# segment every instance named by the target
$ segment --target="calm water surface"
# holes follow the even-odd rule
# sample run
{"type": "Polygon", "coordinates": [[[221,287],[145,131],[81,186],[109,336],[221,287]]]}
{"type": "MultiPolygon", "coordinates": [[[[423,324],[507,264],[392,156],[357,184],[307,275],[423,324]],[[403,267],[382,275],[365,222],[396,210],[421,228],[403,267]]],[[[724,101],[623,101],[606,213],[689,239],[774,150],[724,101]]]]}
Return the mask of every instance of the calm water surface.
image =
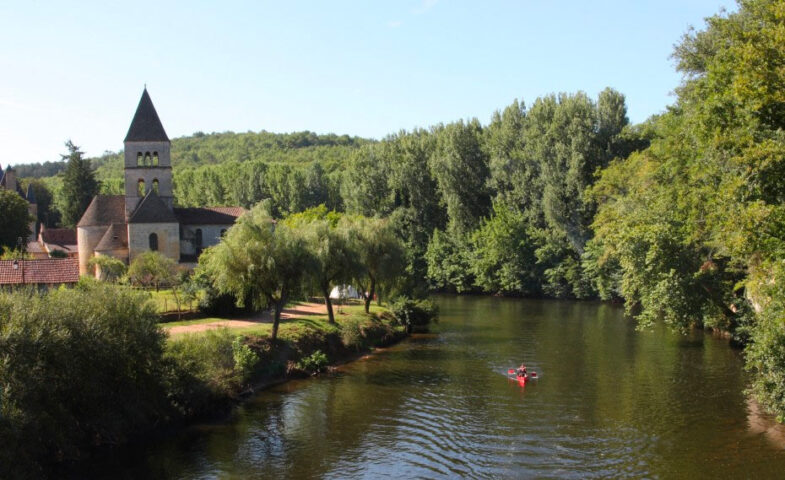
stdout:
{"type": "Polygon", "coordinates": [[[743,394],[745,382],[741,355],[721,340],[699,333],[684,338],[661,329],[639,333],[618,307],[605,304],[464,297],[437,297],[442,319],[431,334],[418,336],[368,358],[346,366],[336,375],[289,383],[263,393],[239,408],[227,423],[202,425],[113,461],[99,477],[195,479],[200,478],[594,478],[621,477],[670,478],[784,478],[785,450],[775,437],[782,430],[760,431],[770,425],[754,415],[754,408],[743,394]],[[506,371],[523,361],[542,378],[523,387],[506,379],[506,371]]]}

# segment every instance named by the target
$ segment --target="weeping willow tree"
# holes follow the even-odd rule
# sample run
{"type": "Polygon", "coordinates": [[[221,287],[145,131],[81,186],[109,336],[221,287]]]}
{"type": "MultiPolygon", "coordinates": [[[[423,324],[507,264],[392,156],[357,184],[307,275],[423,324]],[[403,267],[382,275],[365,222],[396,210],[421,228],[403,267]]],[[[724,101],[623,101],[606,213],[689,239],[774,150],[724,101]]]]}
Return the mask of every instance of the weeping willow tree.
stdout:
{"type": "Polygon", "coordinates": [[[200,257],[200,264],[219,292],[233,294],[242,304],[249,304],[258,310],[270,306],[274,308],[274,319],[271,336],[273,340],[277,339],[282,310],[288,301],[299,291],[306,273],[312,269],[314,261],[306,246],[305,238],[301,233],[282,223],[275,224],[264,205],[260,204],[242,216],[233,227],[228,230],[222,242],[206,251],[200,257]]]}

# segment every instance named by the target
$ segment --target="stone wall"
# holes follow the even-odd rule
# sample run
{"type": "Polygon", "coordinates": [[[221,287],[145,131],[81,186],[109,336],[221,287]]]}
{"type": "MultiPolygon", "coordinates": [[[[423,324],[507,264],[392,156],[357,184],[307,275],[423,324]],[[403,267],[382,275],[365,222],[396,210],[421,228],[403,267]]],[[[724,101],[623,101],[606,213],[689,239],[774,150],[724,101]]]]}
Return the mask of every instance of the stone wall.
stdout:
{"type": "Polygon", "coordinates": [[[77,238],[79,257],[79,274],[84,275],[89,273],[88,264],[94,253],[94,249],[101,239],[109,226],[91,226],[87,227],[77,227],[77,238]]]}
{"type": "Polygon", "coordinates": [[[158,238],[158,251],[178,263],[180,256],[180,248],[179,223],[153,223],[149,224],[139,223],[128,224],[129,263],[133,261],[135,257],[144,252],[150,250],[150,234],[155,233],[158,238]]]}
{"type": "Polygon", "coordinates": [[[202,229],[202,249],[218,244],[222,237],[222,231],[228,230],[231,226],[229,225],[182,225],[182,231],[181,244],[180,248],[183,255],[194,255],[197,253],[194,247],[194,240],[196,237],[196,229],[202,229]]]}
{"type": "Polygon", "coordinates": [[[152,189],[154,180],[158,180],[158,195],[171,210],[173,206],[173,195],[172,174],[170,156],[170,142],[125,142],[124,169],[126,205],[126,217],[130,216],[143,196],[152,189]],[[144,161],[153,153],[157,153],[157,164],[152,164],[144,161]],[[145,192],[140,196],[138,191],[139,180],[144,180],[145,192]],[[141,153],[143,165],[139,165],[138,158],[141,153]]]}

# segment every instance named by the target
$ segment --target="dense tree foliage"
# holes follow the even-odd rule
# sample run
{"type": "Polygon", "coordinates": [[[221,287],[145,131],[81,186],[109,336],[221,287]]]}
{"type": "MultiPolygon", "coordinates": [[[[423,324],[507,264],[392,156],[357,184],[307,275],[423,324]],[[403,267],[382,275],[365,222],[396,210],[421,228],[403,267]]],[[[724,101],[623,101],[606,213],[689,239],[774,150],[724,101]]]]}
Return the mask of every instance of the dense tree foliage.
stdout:
{"type": "Polygon", "coordinates": [[[42,163],[26,164],[21,164],[13,166],[17,175],[21,178],[27,177],[32,178],[52,177],[57,175],[65,170],[67,163],[63,161],[47,161],[42,163]]]}
{"type": "MultiPolygon", "coordinates": [[[[88,264],[90,268],[97,269],[97,278],[103,281],[112,282],[116,282],[122,278],[126,273],[128,268],[122,260],[109,256],[103,255],[99,255],[91,258],[88,264]]],[[[138,277],[140,276],[139,267],[136,267],[137,271],[134,276],[138,277]]]]}
{"type": "Polygon", "coordinates": [[[333,286],[350,283],[361,267],[356,253],[351,247],[349,230],[338,225],[342,215],[332,212],[328,212],[324,204],[318,208],[314,208],[301,213],[289,216],[285,221],[286,225],[295,230],[299,230],[305,239],[305,246],[313,260],[310,271],[306,276],[306,282],[319,293],[323,296],[327,310],[329,323],[334,324],[335,320],[330,294],[333,286]]]}
{"type": "Polygon", "coordinates": [[[227,232],[222,242],[206,250],[200,258],[200,264],[220,292],[233,294],[243,303],[247,302],[257,309],[269,307],[274,307],[274,320],[271,338],[276,340],[283,308],[299,291],[306,272],[311,271],[314,260],[307,248],[304,236],[283,223],[275,224],[264,205],[257,205],[239,219],[235,225],[227,232]]]}
{"type": "Polygon", "coordinates": [[[49,461],[69,461],[83,457],[90,446],[120,443],[164,420],[170,413],[165,392],[165,369],[162,359],[166,335],[156,326],[159,320],[154,308],[134,292],[100,285],[91,285],[84,288],[52,291],[47,295],[38,295],[31,291],[13,294],[0,292],[0,435],[4,440],[4,447],[0,453],[0,474],[5,478],[19,477],[38,478],[45,476],[39,470],[49,461]]]}
{"type": "Polygon", "coordinates": [[[25,190],[29,187],[31,188],[35,197],[37,208],[37,218],[38,222],[49,227],[59,224],[60,220],[59,212],[54,207],[54,195],[44,180],[38,179],[30,179],[23,184],[25,190]]]}
{"type": "Polygon", "coordinates": [[[339,224],[346,231],[348,247],[356,259],[357,266],[354,272],[354,279],[360,290],[365,300],[365,313],[369,312],[370,304],[383,288],[392,289],[395,283],[403,273],[405,257],[403,247],[387,219],[356,217],[344,217],[339,224]]]}
{"type": "Polygon", "coordinates": [[[30,223],[31,219],[28,209],[28,203],[16,192],[0,188],[0,251],[5,247],[9,249],[18,248],[18,238],[26,240],[30,233],[30,223]]]}
{"type": "MultiPolygon", "coordinates": [[[[172,286],[177,280],[177,265],[175,261],[158,251],[145,251],[132,260],[127,271],[128,279],[132,284],[147,287],[154,287],[157,291],[162,286],[172,286]]],[[[93,263],[100,268],[102,277],[106,272],[107,275],[116,277],[120,269],[118,265],[110,260],[104,260],[98,257],[93,263]]]]}
{"type": "Polygon", "coordinates": [[[586,253],[586,267],[597,273],[598,290],[606,296],[616,292],[626,298],[629,312],[635,313],[644,325],[660,319],[679,329],[705,325],[731,331],[738,340],[748,342],[749,367],[754,375],[753,390],[761,402],[781,416],[785,415],[785,370],[782,349],[785,325],[782,315],[782,270],[780,266],[785,250],[785,134],[785,71],[781,68],[785,57],[785,6],[776,0],[740,1],[738,12],[721,14],[708,19],[705,31],[687,33],[674,55],[684,76],[675,106],[649,124],[653,135],[650,148],[613,163],[590,192],[601,205],[594,221],[596,235],[586,253]]]}
{"type": "Polygon", "coordinates": [[[89,160],[82,158],[83,152],[69,140],[65,143],[69,153],[61,156],[68,162],[63,174],[60,208],[63,224],[67,226],[74,226],[78,222],[94,196],[99,192],[99,184],[91,167],[89,160]]]}

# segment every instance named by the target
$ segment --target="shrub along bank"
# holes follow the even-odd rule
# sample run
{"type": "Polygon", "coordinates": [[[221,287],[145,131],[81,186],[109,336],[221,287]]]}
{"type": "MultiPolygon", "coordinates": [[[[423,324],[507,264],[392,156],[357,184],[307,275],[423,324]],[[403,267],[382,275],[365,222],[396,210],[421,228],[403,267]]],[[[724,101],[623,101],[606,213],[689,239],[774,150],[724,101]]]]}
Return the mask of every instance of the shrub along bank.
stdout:
{"type": "Polygon", "coordinates": [[[163,427],[218,412],[231,405],[244,391],[269,381],[318,371],[329,362],[339,361],[375,346],[387,344],[405,336],[405,325],[388,310],[379,308],[366,315],[360,307],[348,307],[336,326],[308,318],[287,323],[275,343],[262,333],[219,330],[183,335],[167,341],[154,307],[145,295],[125,288],[88,282],[74,289],[40,293],[32,291],[0,292],[0,437],[5,445],[0,451],[0,478],[28,478],[41,476],[54,466],[85,460],[96,447],[119,445],[163,427]]]}

